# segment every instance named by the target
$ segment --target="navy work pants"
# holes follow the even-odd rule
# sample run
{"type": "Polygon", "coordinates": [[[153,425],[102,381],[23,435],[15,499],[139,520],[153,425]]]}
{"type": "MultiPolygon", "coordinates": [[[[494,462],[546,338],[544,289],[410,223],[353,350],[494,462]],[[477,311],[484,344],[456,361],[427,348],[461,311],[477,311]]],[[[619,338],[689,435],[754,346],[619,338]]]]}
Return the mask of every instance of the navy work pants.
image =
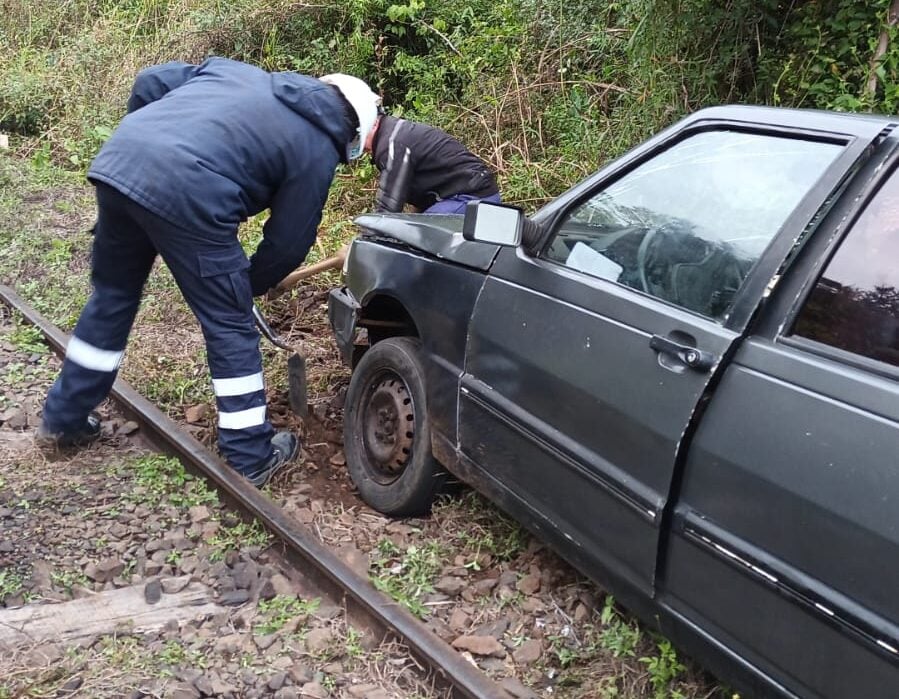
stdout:
{"type": "Polygon", "coordinates": [[[428,214],[464,214],[468,202],[473,201],[484,201],[492,203],[500,203],[500,196],[498,193],[484,197],[478,197],[473,195],[461,194],[454,195],[438,201],[422,212],[428,214]]]}
{"type": "Polygon", "coordinates": [[[49,392],[42,415],[46,425],[53,433],[81,429],[91,411],[106,397],[114,381],[141,298],[143,287],[158,252],[166,263],[182,293],[200,323],[206,342],[208,361],[218,408],[219,447],[224,457],[239,472],[248,473],[271,457],[273,429],[267,418],[259,340],[252,314],[253,301],[248,273],[249,262],[233,230],[222,229],[221,233],[195,232],[171,224],[105,184],[96,183],[98,214],[93,247],[92,272],[93,292],[82,312],[68,346],[61,374],[49,392]]]}

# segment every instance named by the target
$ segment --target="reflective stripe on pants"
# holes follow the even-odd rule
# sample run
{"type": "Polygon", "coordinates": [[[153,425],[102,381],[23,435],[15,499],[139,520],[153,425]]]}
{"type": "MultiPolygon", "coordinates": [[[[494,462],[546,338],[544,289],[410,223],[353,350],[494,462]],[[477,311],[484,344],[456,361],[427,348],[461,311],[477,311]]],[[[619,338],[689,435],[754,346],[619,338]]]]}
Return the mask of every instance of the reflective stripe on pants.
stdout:
{"type": "Polygon", "coordinates": [[[50,392],[44,407],[44,420],[52,431],[69,431],[83,426],[89,412],[105,398],[112,385],[140,301],[142,290],[158,250],[202,328],[220,416],[219,446],[223,456],[236,470],[249,473],[271,457],[273,429],[267,419],[259,340],[252,315],[252,297],[248,275],[249,263],[236,237],[236,230],[224,229],[218,233],[193,231],[177,227],[137,204],[105,184],[97,183],[98,220],[95,229],[92,266],[93,292],[78,321],[74,333],[74,353],[64,361],[62,371],[50,392]]]}

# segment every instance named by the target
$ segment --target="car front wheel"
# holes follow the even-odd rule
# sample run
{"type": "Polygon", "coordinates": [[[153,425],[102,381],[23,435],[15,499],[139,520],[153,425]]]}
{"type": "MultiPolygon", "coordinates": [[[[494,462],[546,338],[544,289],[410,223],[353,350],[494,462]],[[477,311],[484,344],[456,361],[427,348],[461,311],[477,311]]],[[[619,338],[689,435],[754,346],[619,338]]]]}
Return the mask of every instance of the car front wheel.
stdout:
{"type": "Polygon", "coordinates": [[[447,474],[432,456],[420,341],[414,338],[394,337],[377,343],[365,353],[354,370],[347,393],[344,430],[344,446],[349,473],[365,502],[378,511],[392,516],[411,516],[427,512],[436,496],[446,484],[447,474]]]}

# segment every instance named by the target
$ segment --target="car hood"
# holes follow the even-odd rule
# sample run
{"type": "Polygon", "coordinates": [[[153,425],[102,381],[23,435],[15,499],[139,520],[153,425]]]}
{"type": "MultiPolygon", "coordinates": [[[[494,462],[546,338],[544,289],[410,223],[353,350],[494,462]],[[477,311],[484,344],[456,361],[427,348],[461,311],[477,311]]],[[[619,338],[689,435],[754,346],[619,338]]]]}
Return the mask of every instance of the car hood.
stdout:
{"type": "Polygon", "coordinates": [[[354,222],[361,228],[363,237],[388,239],[435,257],[460,265],[486,271],[491,266],[500,246],[474,241],[466,241],[462,235],[463,215],[413,214],[367,214],[357,217],[354,222]]]}

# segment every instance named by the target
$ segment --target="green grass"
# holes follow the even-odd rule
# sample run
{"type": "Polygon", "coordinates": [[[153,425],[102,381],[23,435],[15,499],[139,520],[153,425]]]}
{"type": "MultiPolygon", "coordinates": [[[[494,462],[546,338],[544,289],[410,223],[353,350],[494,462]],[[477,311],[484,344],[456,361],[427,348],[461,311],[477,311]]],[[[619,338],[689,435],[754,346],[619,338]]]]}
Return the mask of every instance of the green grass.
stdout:
{"type": "Polygon", "coordinates": [[[41,354],[45,354],[49,352],[49,348],[44,341],[41,331],[35,326],[27,324],[23,321],[18,321],[13,330],[8,337],[11,344],[19,351],[31,354],[36,353],[41,354]]]}
{"type": "Polygon", "coordinates": [[[83,573],[70,570],[55,570],[51,572],[51,580],[53,584],[71,594],[73,588],[77,586],[87,587],[91,584],[89,580],[83,573]]]}
{"type": "Polygon", "coordinates": [[[320,605],[320,599],[316,598],[308,600],[304,600],[289,596],[279,595],[269,600],[260,600],[257,606],[258,622],[254,624],[253,631],[255,635],[268,635],[276,632],[283,628],[290,621],[298,617],[305,617],[315,612],[320,605]]]}
{"type": "Polygon", "coordinates": [[[199,505],[218,505],[219,501],[217,494],[202,481],[187,473],[178,459],[158,454],[147,454],[123,465],[134,475],[134,487],[126,498],[133,502],[155,507],[165,503],[184,508],[199,505]]]}
{"type": "Polygon", "coordinates": [[[435,517],[462,517],[466,525],[458,529],[454,536],[455,544],[468,560],[465,565],[472,570],[480,570],[484,554],[489,555],[493,561],[506,562],[514,560],[523,550],[527,541],[527,534],[517,522],[490,505],[477,493],[469,491],[460,498],[444,500],[435,506],[435,517]]]}
{"type": "Polygon", "coordinates": [[[229,550],[242,550],[252,547],[266,548],[271,542],[272,536],[257,520],[250,523],[239,522],[231,526],[222,526],[208,542],[211,549],[210,560],[223,560],[229,550]]]}
{"type": "Polygon", "coordinates": [[[8,569],[0,570],[0,603],[6,598],[19,592],[24,585],[24,581],[20,575],[8,569]]]}
{"type": "Polygon", "coordinates": [[[383,539],[378,543],[377,556],[372,562],[371,580],[376,588],[385,593],[421,618],[428,616],[428,610],[424,603],[425,596],[434,592],[434,585],[442,567],[445,551],[440,543],[433,541],[420,546],[412,545],[403,550],[399,549],[393,542],[387,539],[383,539]]]}

